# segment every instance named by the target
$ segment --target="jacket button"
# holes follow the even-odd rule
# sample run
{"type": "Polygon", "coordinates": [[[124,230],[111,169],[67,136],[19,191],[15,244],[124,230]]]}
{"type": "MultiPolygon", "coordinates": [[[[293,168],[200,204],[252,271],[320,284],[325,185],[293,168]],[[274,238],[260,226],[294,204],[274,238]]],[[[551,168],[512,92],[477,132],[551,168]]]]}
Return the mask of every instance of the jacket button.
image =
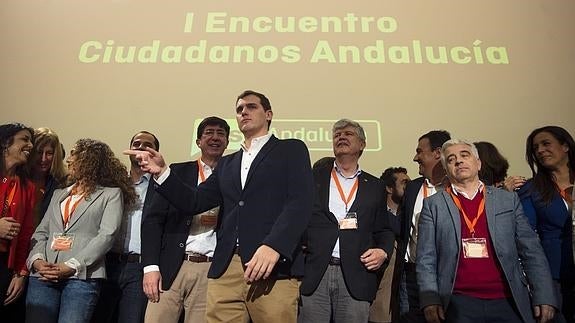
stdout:
{"type": "Polygon", "coordinates": [[[239,201],[238,204],[241,208],[242,205],[243,207],[245,203],[243,202],[245,201],[239,201]]]}
{"type": "Polygon", "coordinates": [[[180,247],[182,248],[186,245],[184,243],[180,243],[179,246],[180,247]]]}
{"type": "Polygon", "coordinates": [[[191,220],[188,220],[186,223],[187,226],[190,226],[191,224],[191,220]]]}

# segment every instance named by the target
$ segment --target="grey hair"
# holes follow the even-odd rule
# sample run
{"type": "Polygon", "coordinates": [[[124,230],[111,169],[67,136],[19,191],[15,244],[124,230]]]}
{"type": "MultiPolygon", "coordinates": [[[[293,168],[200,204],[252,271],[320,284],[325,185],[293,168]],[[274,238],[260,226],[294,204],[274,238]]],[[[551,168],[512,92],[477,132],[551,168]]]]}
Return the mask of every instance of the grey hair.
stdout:
{"type": "Polygon", "coordinates": [[[332,133],[334,133],[338,130],[343,129],[347,127],[353,127],[355,131],[360,139],[364,142],[366,141],[366,137],[365,132],[363,128],[358,122],[348,119],[343,118],[345,119],[341,119],[334,123],[332,130],[332,133]]]}
{"type": "Polygon", "coordinates": [[[450,139],[443,144],[441,148],[441,162],[445,170],[446,168],[447,170],[447,164],[445,152],[449,147],[460,144],[470,147],[471,153],[473,156],[479,160],[479,154],[477,149],[474,143],[461,139],[450,139]]]}

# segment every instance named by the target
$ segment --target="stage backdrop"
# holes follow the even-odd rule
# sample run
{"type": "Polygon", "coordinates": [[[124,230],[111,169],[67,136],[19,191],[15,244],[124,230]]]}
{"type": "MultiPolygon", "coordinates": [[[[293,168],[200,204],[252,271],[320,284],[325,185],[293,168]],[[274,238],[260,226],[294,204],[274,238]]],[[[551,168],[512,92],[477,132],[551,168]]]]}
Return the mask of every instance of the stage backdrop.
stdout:
{"type": "Polygon", "coordinates": [[[237,150],[242,137],[235,122],[235,97],[246,88],[261,91],[270,97],[274,113],[272,132],[281,138],[299,137],[307,143],[313,160],[331,154],[331,127],[334,121],[343,117],[360,121],[367,130],[367,148],[361,160],[362,168],[378,176],[388,166],[406,165],[412,178],[417,176],[417,166],[412,160],[419,135],[433,129],[447,129],[456,137],[494,142],[510,161],[512,174],[530,175],[524,157],[526,135],[534,128],[550,124],[563,126],[575,135],[575,41],[575,2],[570,0],[457,1],[453,0],[421,1],[260,1],[256,0],[164,1],[136,0],[90,1],[66,0],[42,1],[1,0],[0,4],[0,122],[20,121],[34,127],[47,126],[58,132],[68,150],[78,138],[91,137],[106,141],[118,153],[128,147],[130,137],[140,129],[156,133],[161,142],[161,149],[170,163],[198,157],[195,141],[196,126],[203,117],[214,115],[228,119],[232,128],[228,153],[237,150]]]}

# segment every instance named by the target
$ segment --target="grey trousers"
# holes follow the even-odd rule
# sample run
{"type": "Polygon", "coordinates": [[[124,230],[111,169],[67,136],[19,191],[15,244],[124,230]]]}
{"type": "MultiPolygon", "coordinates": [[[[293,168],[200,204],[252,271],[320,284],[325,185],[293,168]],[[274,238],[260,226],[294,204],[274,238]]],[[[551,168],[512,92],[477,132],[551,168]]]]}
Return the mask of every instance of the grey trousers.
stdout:
{"type": "Polygon", "coordinates": [[[369,317],[370,302],[357,300],[351,297],[348,291],[342,274],[341,267],[336,265],[329,265],[320,282],[318,287],[313,294],[308,296],[302,295],[301,297],[300,312],[298,318],[298,323],[313,323],[330,322],[337,323],[362,322],[367,322],[369,317]]]}

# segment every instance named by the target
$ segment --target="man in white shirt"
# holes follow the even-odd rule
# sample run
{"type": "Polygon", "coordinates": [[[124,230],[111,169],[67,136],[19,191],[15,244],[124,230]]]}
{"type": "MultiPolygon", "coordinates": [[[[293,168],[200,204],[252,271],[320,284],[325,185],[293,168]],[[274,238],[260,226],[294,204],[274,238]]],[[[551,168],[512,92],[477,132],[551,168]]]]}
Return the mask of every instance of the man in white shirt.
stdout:
{"type": "MultiPolygon", "coordinates": [[[[216,236],[215,229],[219,207],[214,208],[200,214],[181,212],[159,194],[154,197],[142,226],[142,260],[144,266],[143,289],[149,300],[146,312],[145,322],[177,323],[182,312],[185,311],[185,322],[205,322],[206,299],[208,278],[207,274],[216,245],[216,236]]],[[[198,126],[196,143],[202,152],[199,160],[169,165],[172,171],[187,182],[199,185],[209,178],[228,145],[230,128],[226,121],[217,117],[207,117],[198,126]]]]}
{"type": "Polygon", "coordinates": [[[137,157],[143,170],[152,173],[158,184],[156,191],[182,211],[196,213],[203,212],[219,205],[223,210],[218,217],[217,244],[209,271],[207,313],[207,322],[296,322],[299,294],[299,279],[303,274],[304,263],[301,239],[309,220],[312,210],[314,185],[308,149],[302,141],[295,139],[280,140],[268,132],[273,114],[269,100],[265,95],[248,89],[238,96],[235,107],[237,124],[244,137],[241,150],[221,159],[216,170],[209,179],[197,188],[191,186],[169,170],[160,154],[150,148],[146,152],[130,151],[124,152],[137,157]]]}

